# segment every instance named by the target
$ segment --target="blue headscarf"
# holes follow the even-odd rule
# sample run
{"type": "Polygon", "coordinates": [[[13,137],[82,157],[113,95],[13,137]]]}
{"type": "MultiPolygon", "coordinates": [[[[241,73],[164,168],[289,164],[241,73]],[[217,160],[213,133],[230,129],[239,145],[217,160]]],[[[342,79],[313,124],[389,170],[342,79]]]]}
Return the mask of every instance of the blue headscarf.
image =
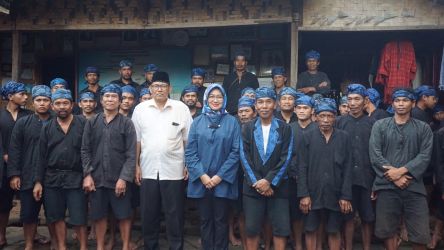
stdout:
{"type": "Polygon", "coordinates": [[[255,100],[251,98],[246,96],[242,96],[238,101],[238,109],[244,107],[252,107],[250,108],[254,107],[255,103],[255,100]]]}
{"type": "Polygon", "coordinates": [[[98,68],[93,66],[88,66],[90,67],[87,67],[85,71],[85,75],[87,75],[89,73],[94,73],[98,75],[99,77],[100,73],[98,68]]]}
{"type": "Polygon", "coordinates": [[[381,97],[379,93],[376,89],[372,88],[368,88],[370,89],[367,89],[368,97],[369,95],[369,100],[373,103],[375,107],[378,107],[380,105],[381,101],[381,97]]]}
{"type": "Polygon", "coordinates": [[[58,88],[52,95],[52,102],[53,102],[59,99],[67,99],[71,101],[73,100],[72,98],[71,91],[66,89],[58,88]]]}
{"type": "Polygon", "coordinates": [[[225,89],[224,91],[223,87],[219,84],[210,84],[205,91],[203,101],[204,103],[202,111],[202,114],[206,115],[209,119],[211,123],[211,125],[216,126],[218,127],[223,116],[226,114],[226,109],[225,111],[227,101],[225,89]],[[220,90],[224,98],[222,106],[220,110],[212,110],[209,105],[208,100],[210,93],[216,88],[220,90]]]}
{"type": "Polygon", "coordinates": [[[143,88],[140,92],[140,97],[141,97],[147,94],[151,94],[149,88],[143,88]]]}
{"type": "Polygon", "coordinates": [[[254,89],[250,87],[245,87],[241,92],[241,96],[243,96],[248,93],[249,94],[254,94],[254,95],[256,94],[254,89]]]}
{"type": "Polygon", "coordinates": [[[120,86],[116,84],[109,84],[105,86],[104,86],[101,91],[101,95],[104,95],[106,93],[117,93],[120,99],[122,95],[122,90],[120,86]]]}
{"type": "Polygon", "coordinates": [[[347,95],[352,94],[358,94],[365,98],[366,97],[368,96],[367,89],[361,84],[354,83],[349,85],[348,84],[347,91],[347,95]]]}
{"type": "Polygon", "coordinates": [[[271,74],[272,78],[274,78],[274,76],[279,75],[286,76],[286,72],[284,68],[282,67],[274,67],[273,69],[272,67],[271,74]]]}
{"type": "Polygon", "coordinates": [[[136,89],[130,85],[126,85],[122,87],[121,86],[122,94],[124,93],[128,93],[132,95],[136,99],[138,98],[138,94],[136,89]]]}
{"type": "Polygon", "coordinates": [[[80,101],[89,99],[90,100],[95,100],[95,97],[93,93],[88,91],[89,92],[85,92],[81,94],[80,95],[79,101],[80,99],[80,101]]]}
{"type": "Polygon", "coordinates": [[[7,100],[8,99],[8,95],[12,94],[11,95],[22,92],[26,92],[25,84],[14,81],[8,81],[3,87],[1,92],[3,97],[7,100]]]}
{"type": "Polygon", "coordinates": [[[348,104],[348,101],[347,96],[342,96],[340,99],[340,105],[347,104],[348,104]]]}
{"type": "Polygon", "coordinates": [[[295,90],[294,88],[290,87],[284,87],[280,92],[278,97],[280,98],[285,95],[289,95],[293,96],[295,100],[304,95],[303,93],[295,90]]]}
{"type": "Polygon", "coordinates": [[[393,116],[395,112],[393,106],[391,105],[389,105],[386,110],[389,115],[393,116]]]}
{"type": "Polygon", "coordinates": [[[416,100],[414,93],[411,92],[411,91],[404,89],[396,89],[392,94],[392,100],[394,100],[399,97],[405,97],[410,99],[411,100],[416,100]]]}
{"type": "Polygon", "coordinates": [[[44,85],[37,85],[33,87],[31,91],[32,95],[32,99],[33,99],[39,96],[47,97],[51,99],[51,90],[48,86],[44,85]]]}
{"type": "Polygon", "coordinates": [[[444,110],[444,106],[442,105],[435,105],[435,107],[433,109],[433,114],[440,113],[438,112],[443,112],[444,110]]]}
{"type": "Polygon", "coordinates": [[[127,67],[132,68],[133,65],[131,61],[127,60],[121,60],[119,64],[120,68],[122,68],[127,67]]]}
{"type": "Polygon", "coordinates": [[[421,85],[423,86],[420,86],[414,90],[415,94],[415,95],[418,101],[422,96],[433,96],[437,97],[437,93],[435,89],[430,86],[426,85],[421,85]]]}
{"type": "Polygon", "coordinates": [[[311,107],[312,109],[315,105],[315,102],[313,98],[307,95],[302,95],[304,96],[299,97],[295,102],[296,107],[298,105],[306,105],[311,107]]]}
{"type": "Polygon", "coordinates": [[[320,102],[321,99],[322,101],[323,97],[321,94],[317,93],[316,93],[312,95],[313,101],[314,99],[315,104],[320,102]]]}
{"type": "Polygon", "coordinates": [[[274,100],[276,100],[276,95],[275,90],[269,87],[261,87],[257,89],[256,90],[256,100],[262,98],[270,98],[274,100]]]}
{"type": "Polygon", "coordinates": [[[206,72],[204,69],[200,68],[193,68],[191,72],[191,77],[196,76],[202,76],[200,77],[205,78],[206,72]]]}
{"type": "Polygon", "coordinates": [[[50,87],[52,88],[56,85],[64,85],[64,88],[67,89],[69,88],[68,84],[66,80],[62,78],[57,78],[53,79],[50,83],[50,87]]]}
{"type": "Polygon", "coordinates": [[[305,56],[306,61],[307,60],[310,59],[314,59],[319,61],[320,59],[320,53],[314,50],[311,50],[307,52],[305,56]]]}
{"type": "Polygon", "coordinates": [[[197,94],[199,91],[198,87],[196,85],[192,84],[191,84],[187,86],[182,90],[181,96],[182,98],[185,94],[189,93],[194,92],[197,94]]]}
{"type": "Polygon", "coordinates": [[[154,64],[149,64],[144,67],[144,72],[154,72],[159,71],[159,68],[154,64]]]}
{"type": "Polygon", "coordinates": [[[324,98],[320,100],[320,102],[315,105],[315,113],[318,114],[325,111],[328,112],[334,113],[335,114],[337,113],[337,109],[335,100],[330,98],[324,98]]]}

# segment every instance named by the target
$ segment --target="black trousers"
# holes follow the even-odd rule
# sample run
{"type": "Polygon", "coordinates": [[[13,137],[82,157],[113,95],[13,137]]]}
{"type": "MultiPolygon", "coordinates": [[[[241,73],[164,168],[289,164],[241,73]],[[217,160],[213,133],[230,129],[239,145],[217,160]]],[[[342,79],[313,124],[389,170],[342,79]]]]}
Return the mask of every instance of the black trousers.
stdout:
{"type": "Polygon", "coordinates": [[[230,200],[225,198],[214,197],[210,190],[205,196],[205,197],[198,199],[198,205],[200,217],[200,223],[201,237],[202,249],[207,250],[228,250],[228,215],[230,200]]]}
{"type": "Polygon", "coordinates": [[[158,241],[159,237],[160,227],[161,207],[165,215],[166,227],[167,236],[170,250],[182,250],[184,239],[183,235],[184,215],[184,201],[185,197],[184,180],[165,180],[143,179],[142,182],[140,191],[142,228],[144,240],[144,250],[159,250],[159,245],[158,241]]]}

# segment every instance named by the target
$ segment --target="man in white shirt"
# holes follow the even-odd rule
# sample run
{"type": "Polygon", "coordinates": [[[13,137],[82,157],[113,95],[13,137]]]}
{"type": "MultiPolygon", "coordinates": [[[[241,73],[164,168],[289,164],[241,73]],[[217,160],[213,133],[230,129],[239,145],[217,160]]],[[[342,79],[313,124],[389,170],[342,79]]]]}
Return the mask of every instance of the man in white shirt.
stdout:
{"type": "Polygon", "coordinates": [[[159,71],[154,73],[152,83],[149,87],[153,98],[136,106],[132,118],[136,131],[137,139],[136,184],[140,185],[142,226],[145,249],[159,249],[158,241],[160,228],[160,213],[162,208],[165,215],[167,235],[170,249],[183,249],[184,198],[185,194],[184,179],[187,178],[184,165],[184,150],[192,120],[188,107],[180,101],[172,100],[168,98],[171,88],[168,73],[159,71]]]}

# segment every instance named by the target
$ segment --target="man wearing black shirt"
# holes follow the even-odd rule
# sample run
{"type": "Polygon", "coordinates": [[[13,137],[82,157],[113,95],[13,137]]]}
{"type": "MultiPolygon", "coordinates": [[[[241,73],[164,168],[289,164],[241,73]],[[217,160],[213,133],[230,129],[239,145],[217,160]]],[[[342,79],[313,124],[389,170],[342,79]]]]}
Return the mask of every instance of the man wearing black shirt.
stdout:
{"type": "Polygon", "coordinates": [[[323,244],[317,241],[317,232],[321,224],[324,224],[328,237],[329,249],[335,250],[339,250],[341,242],[340,232],[342,221],[342,214],[349,214],[352,210],[351,202],[352,198],[352,164],[351,143],[348,133],[342,130],[333,127],[336,117],[336,104],[334,100],[329,98],[324,98],[317,103],[315,109],[318,128],[310,130],[303,134],[303,140],[300,148],[298,165],[299,167],[297,192],[300,199],[300,208],[306,216],[304,224],[306,246],[308,250],[313,250],[317,249],[317,244],[323,244]]]}
{"type": "Polygon", "coordinates": [[[159,71],[159,68],[154,64],[148,64],[144,67],[145,77],[145,82],[140,86],[143,88],[149,88],[149,86],[152,82],[153,74],[158,71],[159,71]]]}
{"type": "Polygon", "coordinates": [[[433,124],[433,118],[432,111],[438,101],[437,96],[436,90],[431,87],[426,85],[423,85],[415,89],[416,100],[416,104],[412,111],[412,117],[422,121],[426,123],[430,126],[434,125],[433,124]]]}
{"type": "Polygon", "coordinates": [[[364,108],[367,102],[369,102],[367,90],[362,84],[350,84],[347,88],[347,97],[348,105],[350,110],[348,114],[339,118],[336,124],[337,128],[348,132],[351,137],[353,160],[353,164],[352,175],[353,213],[347,215],[343,234],[345,238],[345,250],[353,250],[354,218],[355,212],[358,212],[361,220],[363,250],[370,250],[371,243],[371,239],[373,232],[373,224],[375,220],[375,214],[372,202],[372,187],[375,175],[370,162],[369,153],[369,140],[374,120],[364,113],[364,108]]]}
{"type": "Polygon", "coordinates": [[[9,101],[4,108],[0,110],[0,130],[2,142],[3,159],[0,165],[0,248],[6,244],[6,229],[9,217],[9,213],[12,207],[13,191],[10,187],[6,172],[8,161],[8,152],[11,134],[14,126],[17,120],[22,117],[32,113],[33,112],[20,108],[25,105],[28,97],[27,96],[25,86],[23,83],[18,83],[14,81],[9,81],[2,89],[2,96],[9,101]]]}
{"type": "Polygon", "coordinates": [[[23,224],[23,229],[25,241],[25,249],[33,249],[34,239],[36,232],[39,212],[41,207],[41,201],[36,201],[33,196],[34,176],[36,163],[39,157],[38,150],[40,131],[43,125],[48,122],[51,117],[49,112],[51,100],[51,91],[49,87],[44,85],[35,85],[32,90],[33,105],[35,110],[35,114],[28,115],[18,120],[15,125],[12,131],[11,140],[9,147],[9,155],[7,173],[10,180],[10,185],[12,189],[19,192],[20,204],[20,218],[23,224]]]}
{"type": "Polygon", "coordinates": [[[96,103],[95,112],[98,112],[97,113],[102,111],[102,107],[100,101],[100,92],[102,88],[99,84],[100,74],[99,70],[95,67],[87,67],[85,71],[85,79],[88,86],[83,89],[80,91],[80,95],[86,92],[90,92],[94,95],[95,103],[96,103]]]}
{"type": "Polygon", "coordinates": [[[301,93],[296,91],[296,90],[291,87],[285,87],[278,93],[279,103],[278,101],[280,110],[276,110],[275,115],[275,117],[283,121],[288,124],[289,124],[293,123],[297,121],[297,117],[294,111],[295,103],[295,102],[300,95],[301,93]]]}
{"type": "Polygon", "coordinates": [[[307,71],[303,72],[298,76],[297,85],[297,90],[306,94],[313,95],[311,94],[318,93],[324,95],[328,94],[330,92],[331,84],[327,74],[318,70],[320,62],[320,53],[316,51],[312,50],[307,52],[305,58],[306,59],[307,71]]]}
{"type": "Polygon", "coordinates": [[[232,115],[236,115],[237,111],[237,103],[241,96],[241,93],[244,88],[249,87],[255,89],[259,87],[258,79],[255,75],[251,73],[246,71],[247,65],[247,60],[245,55],[239,52],[234,59],[234,63],[235,71],[231,73],[225,77],[223,83],[223,87],[227,94],[227,104],[226,108],[228,112],[232,115]]]}
{"type": "Polygon", "coordinates": [[[119,64],[120,68],[119,70],[120,78],[112,81],[111,80],[110,84],[116,84],[122,87],[128,85],[132,86],[134,88],[139,92],[141,86],[137,83],[132,80],[133,68],[132,70],[133,65],[131,61],[126,60],[122,60],[119,64]]]}
{"type": "Polygon", "coordinates": [[[86,120],[83,116],[75,116],[72,114],[73,102],[70,90],[58,89],[52,95],[52,107],[58,118],[53,119],[43,126],[40,135],[39,151],[40,155],[36,170],[34,190],[33,191],[34,197],[37,201],[41,201],[44,186],[44,197],[45,212],[47,223],[54,224],[58,246],[58,250],[66,250],[66,229],[65,218],[66,208],[69,212],[69,224],[74,225],[80,244],[79,248],[82,250],[87,250],[86,226],[87,208],[86,197],[82,189],[83,174],[80,153],[83,131],[86,120]]]}
{"type": "Polygon", "coordinates": [[[122,250],[129,250],[129,246],[131,229],[131,217],[132,213],[131,200],[131,190],[127,184],[133,183],[135,173],[136,135],[134,127],[130,118],[120,114],[118,110],[122,96],[122,92],[119,86],[115,85],[108,85],[102,89],[102,100],[104,109],[104,113],[96,116],[86,123],[83,136],[82,149],[81,148],[84,178],[83,186],[86,192],[90,192],[91,207],[90,216],[95,225],[97,238],[97,249],[104,249],[105,245],[105,236],[107,225],[107,217],[110,207],[115,218],[119,221],[120,229],[123,245],[122,250]]]}
{"type": "Polygon", "coordinates": [[[93,93],[91,92],[85,92],[80,94],[79,103],[80,104],[78,104],[82,112],[80,113],[87,119],[92,118],[96,113],[96,107],[97,105],[95,97],[93,93]]]}
{"type": "Polygon", "coordinates": [[[384,110],[379,108],[379,106],[381,102],[381,98],[379,93],[376,89],[372,88],[368,88],[367,91],[369,99],[369,101],[365,106],[365,111],[368,115],[370,117],[376,121],[385,118],[389,117],[389,114],[384,110]]]}
{"type": "Polygon", "coordinates": [[[190,85],[185,87],[182,91],[181,96],[181,100],[184,104],[188,106],[189,109],[193,119],[200,115],[202,111],[201,108],[197,108],[198,98],[198,94],[199,90],[197,86],[196,86],[192,84],[190,85]]]}

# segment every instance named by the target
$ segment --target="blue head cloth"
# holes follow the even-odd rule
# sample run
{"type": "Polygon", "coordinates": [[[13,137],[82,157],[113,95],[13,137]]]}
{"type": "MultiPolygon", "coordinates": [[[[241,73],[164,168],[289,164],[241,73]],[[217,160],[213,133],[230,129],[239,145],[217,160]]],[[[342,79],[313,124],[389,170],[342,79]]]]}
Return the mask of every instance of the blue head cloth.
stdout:
{"type": "Polygon", "coordinates": [[[104,95],[106,93],[114,93],[118,94],[119,98],[121,98],[122,94],[122,90],[120,86],[116,84],[109,84],[105,86],[104,86],[101,91],[101,95],[104,95]]]}
{"type": "Polygon", "coordinates": [[[279,99],[280,98],[285,95],[290,95],[294,97],[294,99],[296,99],[300,97],[302,93],[299,92],[294,89],[295,88],[289,87],[285,87],[280,91],[279,95],[279,99]]]}
{"type": "Polygon", "coordinates": [[[255,92],[256,93],[254,89],[250,87],[247,87],[243,89],[241,93],[241,96],[244,96],[246,94],[254,94],[255,96],[255,92]]]}
{"type": "Polygon", "coordinates": [[[318,60],[319,62],[320,58],[320,53],[314,50],[311,50],[306,53],[305,58],[306,60],[313,59],[318,60]]]}
{"type": "Polygon", "coordinates": [[[31,91],[32,95],[32,99],[33,99],[39,96],[47,97],[51,99],[51,90],[48,86],[44,85],[37,85],[33,87],[31,91]]]}
{"type": "Polygon", "coordinates": [[[138,94],[136,89],[133,87],[129,85],[126,85],[122,87],[121,86],[122,94],[124,93],[128,93],[132,95],[136,99],[138,98],[138,94]]]}
{"type": "Polygon", "coordinates": [[[59,88],[53,93],[52,94],[52,102],[53,102],[59,99],[67,99],[71,101],[73,100],[72,98],[71,91],[66,89],[59,88]]]}
{"type": "Polygon", "coordinates": [[[120,68],[122,68],[127,67],[132,68],[133,65],[131,61],[127,60],[121,60],[119,63],[120,68]]]}
{"type": "Polygon", "coordinates": [[[392,94],[392,100],[394,100],[399,97],[405,97],[411,100],[416,100],[414,93],[411,91],[404,89],[396,89],[392,94]]]}
{"type": "Polygon", "coordinates": [[[321,94],[317,93],[316,93],[312,95],[312,97],[315,102],[315,104],[320,102],[321,99],[322,101],[323,97],[321,94]]]}
{"type": "Polygon", "coordinates": [[[340,105],[347,104],[348,104],[348,101],[347,96],[342,96],[340,99],[340,105]]]}
{"type": "Polygon", "coordinates": [[[81,94],[80,95],[79,101],[80,99],[80,101],[85,100],[95,100],[95,97],[93,93],[88,91],[89,92],[85,92],[81,94]]]}
{"type": "Polygon", "coordinates": [[[282,67],[274,67],[273,69],[272,67],[271,74],[272,78],[274,78],[274,76],[279,75],[286,76],[286,72],[284,68],[282,67]]]}
{"type": "Polygon", "coordinates": [[[442,105],[435,105],[435,107],[433,109],[433,114],[440,113],[438,112],[443,112],[444,110],[444,106],[442,105]]]}
{"type": "Polygon", "coordinates": [[[8,95],[10,95],[22,92],[26,92],[25,84],[14,81],[9,81],[2,87],[2,91],[1,92],[4,99],[8,99],[8,95]]]}
{"type": "Polygon", "coordinates": [[[306,105],[311,107],[312,109],[315,105],[315,102],[313,98],[307,95],[304,95],[300,97],[295,101],[295,106],[300,105],[306,105]]]}
{"type": "Polygon", "coordinates": [[[435,89],[430,86],[426,85],[421,85],[423,86],[420,86],[414,90],[415,94],[415,95],[418,101],[422,96],[433,96],[437,97],[437,93],[435,89]]]}
{"type": "Polygon", "coordinates": [[[256,100],[262,98],[272,98],[270,99],[276,100],[276,95],[275,90],[269,87],[261,87],[257,89],[256,90],[256,100]]]}
{"type": "Polygon", "coordinates": [[[199,91],[198,87],[195,85],[191,84],[187,86],[182,90],[181,96],[183,97],[185,94],[193,92],[198,93],[199,91]]]}
{"type": "Polygon", "coordinates": [[[238,110],[239,108],[248,107],[252,107],[250,108],[254,107],[255,103],[255,99],[249,98],[251,97],[243,96],[238,100],[238,110]]]}
{"type": "Polygon", "coordinates": [[[392,105],[389,105],[387,109],[386,110],[392,117],[395,113],[394,109],[392,105]]]}
{"type": "Polygon", "coordinates": [[[199,76],[203,78],[205,78],[206,72],[204,69],[200,68],[193,68],[191,72],[191,77],[195,76],[199,76]]]}
{"type": "Polygon", "coordinates": [[[90,67],[87,67],[85,71],[85,75],[87,75],[89,73],[94,73],[98,75],[100,75],[100,72],[98,68],[93,66],[88,66],[90,67]]]}
{"type": "Polygon", "coordinates": [[[56,78],[52,80],[51,79],[50,86],[52,88],[56,85],[63,85],[65,89],[68,89],[69,88],[68,84],[66,80],[62,78],[56,78]]]}
{"type": "Polygon", "coordinates": [[[151,94],[149,88],[143,88],[140,92],[140,97],[141,97],[147,94],[151,94]]]}
{"type": "Polygon", "coordinates": [[[144,71],[145,73],[148,72],[154,72],[159,71],[159,68],[154,64],[148,64],[144,67],[144,71]]]}
{"type": "Polygon", "coordinates": [[[369,98],[370,102],[372,102],[375,107],[378,107],[380,105],[381,101],[381,97],[379,93],[376,89],[372,88],[368,88],[367,91],[369,98]]]}
{"type": "Polygon", "coordinates": [[[328,112],[330,112],[336,114],[337,112],[336,102],[334,99],[328,98],[322,98],[315,106],[315,113],[318,114],[325,111],[328,112]]]}
{"type": "Polygon", "coordinates": [[[358,94],[365,98],[366,97],[368,96],[367,89],[361,84],[354,83],[349,85],[348,84],[347,91],[347,95],[352,94],[358,94]]]}

